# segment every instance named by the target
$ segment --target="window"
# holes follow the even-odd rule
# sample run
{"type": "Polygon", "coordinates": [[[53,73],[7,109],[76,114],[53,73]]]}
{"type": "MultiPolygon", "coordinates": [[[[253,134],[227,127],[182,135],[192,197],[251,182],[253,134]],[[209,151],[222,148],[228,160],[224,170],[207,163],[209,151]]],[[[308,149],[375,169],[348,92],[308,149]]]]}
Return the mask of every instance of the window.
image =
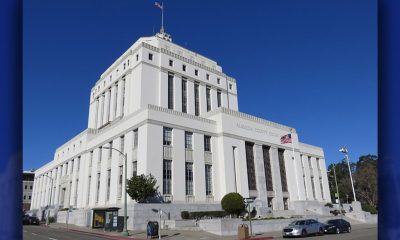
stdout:
{"type": "Polygon", "coordinates": [[[27,185],[25,185],[25,189],[27,189],[27,185]]]}
{"type": "Polygon", "coordinates": [[[323,186],[322,179],[320,176],[319,180],[320,184],[320,187],[322,199],[324,199],[324,195],[323,186]]]}
{"type": "Polygon", "coordinates": [[[187,82],[185,78],[182,78],[182,112],[187,113],[187,82]]]}
{"type": "Polygon", "coordinates": [[[211,89],[208,85],[206,88],[206,98],[207,108],[207,112],[211,110],[211,95],[210,91],[211,93],[211,89]]]}
{"type": "Polygon", "coordinates": [[[254,158],[254,153],[253,151],[254,143],[246,142],[245,145],[246,156],[247,170],[248,182],[248,186],[249,190],[257,190],[256,181],[255,169],[254,158]]]}
{"type": "Polygon", "coordinates": [[[97,175],[97,182],[96,197],[96,204],[99,200],[99,196],[100,182],[100,176],[101,176],[99,172],[97,175]]]}
{"type": "Polygon", "coordinates": [[[192,139],[193,133],[189,132],[185,132],[185,148],[188,149],[192,149],[192,139]]]}
{"type": "Polygon", "coordinates": [[[120,150],[123,154],[124,152],[124,144],[125,146],[124,141],[124,136],[121,136],[120,139],[120,150]]]}
{"type": "Polygon", "coordinates": [[[205,134],[204,139],[204,151],[206,151],[211,152],[211,136],[206,136],[205,134]]]}
{"type": "Polygon", "coordinates": [[[195,76],[198,76],[198,71],[199,70],[195,69],[195,76]]]}
{"type": "Polygon", "coordinates": [[[118,198],[120,199],[122,195],[122,188],[123,172],[123,166],[119,166],[119,174],[118,189],[118,198]]]}
{"type": "Polygon", "coordinates": [[[232,84],[230,82],[229,87],[229,89],[232,90],[232,84]]]}
{"type": "Polygon", "coordinates": [[[109,144],[108,159],[111,159],[112,157],[112,151],[113,143],[114,142],[110,141],[109,144]]]}
{"type": "Polygon", "coordinates": [[[263,150],[263,154],[264,168],[266,184],[267,191],[273,191],[272,174],[271,168],[270,153],[270,147],[266,146],[263,146],[262,148],[263,150]]]}
{"type": "Polygon", "coordinates": [[[101,166],[102,154],[102,147],[99,147],[99,151],[98,164],[99,168],[101,166]]]}
{"type": "Polygon", "coordinates": [[[172,128],[170,128],[164,127],[163,132],[163,145],[167,146],[171,146],[172,144],[172,128]]]}
{"type": "Polygon", "coordinates": [[[306,182],[306,178],[303,174],[303,183],[305,191],[306,199],[308,199],[308,196],[306,182]]]}
{"type": "Polygon", "coordinates": [[[129,58],[127,61],[127,65],[129,66],[130,62],[129,58]]]}
{"type": "Polygon", "coordinates": [[[78,192],[79,181],[80,180],[76,179],[75,188],[74,202],[74,206],[77,206],[77,202],[78,192]]]}
{"type": "Polygon", "coordinates": [[[89,204],[90,197],[90,193],[91,181],[91,176],[89,176],[88,179],[88,191],[87,200],[87,204],[89,204]]]}
{"type": "Polygon", "coordinates": [[[148,54],[148,59],[151,60],[153,60],[153,54],[151,53],[148,54]]]}
{"type": "Polygon", "coordinates": [[[199,106],[199,83],[195,83],[194,85],[194,89],[195,105],[195,115],[198,116],[199,116],[199,109],[200,111],[199,106]]]}
{"type": "Polygon", "coordinates": [[[81,156],[79,156],[77,160],[77,172],[79,172],[80,168],[80,164],[81,156]]]}
{"type": "Polygon", "coordinates": [[[318,158],[316,158],[317,166],[318,170],[321,171],[321,166],[320,159],[318,158]]]}
{"type": "Polygon", "coordinates": [[[133,161],[135,162],[132,162],[132,176],[137,176],[137,161],[133,161]]]}
{"type": "Polygon", "coordinates": [[[138,146],[138,129],[134,129],[136,130],[133,130],[133,137],[134,143],[133,144],[134,148],[137,148],[138,146]]]}
{"type": "Polygon", "coordinates": [[[315,192],[315,188],[314,177],[311,177],[311,183],[312,187],[313,199],[316,199],[315,192]]]}
{"type": "Polygon", "coordinates": [[[182,71],[184,71],[185,73],[186,69],[186,65],[182,65],[182,71]]]}
{"type": "Polygon", "coordinates": [[[170,160],[164,160],[163,163],[163,194],[171,194],[172,173],[172,161],[170,160]]]}
{"type": "Polygon", "coordinates": [[[173,109],[174,105],[174,82],[173,84],[174,79],[174,75],[172,73],[168,73],[168,109],[173,109]]]}
{"type": "Polygon", "coordinates": [[[173,64],[173,60],[170,59],[169,62],[169,66],[171,66],[172,68],[173,64]]]}
{"type": "Polygon", "coordinates": [[[125,79],[122,79],[122,87],[121,85],[122,89],[122,99],[121,112],[121,116],[125,115],[124,114],[124,110],[125,98],[125,79]]]}
{"type": "Polygon", "coordinates": [[[206,194],[207,196],[212,195],[212,165],[206,164],[205,167],[205,173],[206,189],[206,194]]]}
{"type": "Polygon", "coordinates": [[[220,84],[220,78],[217,78],[217,84],[220,84]]]}
{"type": "Polygon", "coordinates": [[[311,157],[308,156],[308,161],[309,167],[311,170],[312,172],[313,167],[312,166],[311,157]]]}
{"type": "Polygon", "coordinates": [[[278,155],[280,171],[281,179],[282,191],[284,192],[288,192],[287,181],[286,177],[286,173],[284,159],[284,149],[278,149],[278,155]]]}
{"type": "Polygon", "coordinates": [[[126,67],[126,63],[123,64],[123,68],[125,71],[126,67]]]}
{"type": "Polygon", "coordinates": [[[139,59],[139,54],[136,54],[136,61],[140,60],[139,59]]]}
{"type": "Polygon", "coordinates": [[[210,76],[207,72],[206,77],[206,79],[209,80],[210,76]]]}
{"type": "Polygon", "coordinates": [[[220,107],[221,107],[221,90],[218,90],[217,93],[217,106],[220,107]]]}
{"type": "Polygon", "coordinates": [[[29,196],[28,199],[31,200],[31,196],[29,196]]]}
{"type": "Polygon", "coordinates": [[[107,190],[106,201],[109,201],[110,196],[110,192],[111,176],[111,169],[110,169],[108,170],[107,171],[107,190]]]}
{"type": "Polygon", "coordinates": [[[193,164],[191,163],[186,163],[185,177],[186,195],[193,195],[193,164]]]}
{"type": "Polygon", "coordinates": [[[74,164],[74,160],[72,160],[71,163],[71,167],[70,174],[74,173],[73,172],[74,164]]]}
{"type": "Polygon", "coordinates": [[[24,195],[23,199],[26,200],[26,196],[24,195]]]}
{"type": "Polygon", "coordinates": [[[30,187],[30,190],[32,190],[32,184],[30,187]]]}

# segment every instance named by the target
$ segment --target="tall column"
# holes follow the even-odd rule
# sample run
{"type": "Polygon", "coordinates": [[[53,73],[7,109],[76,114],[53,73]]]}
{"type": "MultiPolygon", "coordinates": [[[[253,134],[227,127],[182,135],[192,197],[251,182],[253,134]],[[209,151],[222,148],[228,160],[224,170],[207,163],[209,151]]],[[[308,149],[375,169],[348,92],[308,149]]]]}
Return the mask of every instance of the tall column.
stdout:
{"type": "MultiPolygon", "coordinates": [[[[110,164],[111,169],[110,188],[110,193],[109,204],[116,204],[117,202],[118,195],[119,175],[119,164],[120,154],[114,150],[112,154],[112,158],[110,164]]],[[[115,148],[119,150],[120,143],[120,139],[119,137],[113,140],[113,148],[115,148]]]]}
{"type": "Polygon", "coordinates": [[[187,80],[187,113],[193,115],[195,114],[195,106],[194,89],[194,82],[187,80]]]}
{"type": "MultiPolygon", "coordinates": [[[[193,188],[194,186],[193,192],[195,197],[195,201],[198,201],[202,202],[206,201],[206,194],[205,177],[205,173],[204,150],[204,135],[199,133],[193,133],[193,138],[192,136],[193,141],[192,146],[193,144],[193,188]]],[[[194,108],[193,110],[193,115],[194,113],[194,108]]],[[[213,179],[214,181],[217,179],[213,179]]]]}
{"type": "Polygon", "coordinates": [[[107,90],[105,94],[104,108],[103,113],[104,111],[103,118],[103,124],[106,124],[109,120],[110,110],[109,112],[110,108],[110,94],[111,90],[107,90]]]}
{"type": "Polygon", "coordinates": [[[109,111],[110,121],[113,121],[115,119],[116,103],[116,98],[117,88],[115,84],[113,84],[111,88],[110,97],[110,107],[109,111]]]}
{"type": "Polygon", "coordinates": [[[274,211],[275,210],[282,210],[284,209],[283,200],[282,188],[280,170],[278,155],[278,150],[275,146],[270,148],[271,169],[273,183],[273,187],[275,196],[273,200],[274,211]]]}
{"type": "Polygon", "coordinates": [[[267,201],[267,193],[266,186],[265,173],[263,156],[263,152],[262,145],[258,144],[254,144],[253,151],[254,149],[254,162],[256,178],[256,182],[258,197],[259,200],[267,201]]]}
{"type": "Polygon", "coordinates": [[[206,113],[207,111],[206,93],[206,86],[202,84],[200,84],[199,89],[199,98],[200,112],[200,116],[206,113]]]}
{"type": "Polygon", "coordinates": [[[172,189],[173,201],[181,202],[185,201],[185,192],[186,194],[185,187],[185,145],[184,141],[185,137],[184,135],[184,131],[179,129],[173,129],[173,133],[172,146],[173,146],[172,153],[173,158],[172,161],[172,189]]]}

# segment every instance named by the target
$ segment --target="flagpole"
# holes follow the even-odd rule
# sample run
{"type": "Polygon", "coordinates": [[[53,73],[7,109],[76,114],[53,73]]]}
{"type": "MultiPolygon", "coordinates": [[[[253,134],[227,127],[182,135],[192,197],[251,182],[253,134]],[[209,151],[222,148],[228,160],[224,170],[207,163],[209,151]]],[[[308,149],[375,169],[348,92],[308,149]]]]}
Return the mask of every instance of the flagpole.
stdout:
{"type": "Polygon", "coordinates": [[[164,33],[163,18],[164,5],[162,1],[161,3],[162,17],[162,22],[161,33],[164,33]]]}
{"type": "Polygon", "coordinates": [[[299,184],[298,181],[299,181],[297,171],[297,165],[295,159],[295,155],[293,143],[292,128],[290,128],[291,139],[292,155],[292,160],[294,161],[295,167],[295,171],[296,181],[298,196],[298,200],[300,200],[299,184]]]}

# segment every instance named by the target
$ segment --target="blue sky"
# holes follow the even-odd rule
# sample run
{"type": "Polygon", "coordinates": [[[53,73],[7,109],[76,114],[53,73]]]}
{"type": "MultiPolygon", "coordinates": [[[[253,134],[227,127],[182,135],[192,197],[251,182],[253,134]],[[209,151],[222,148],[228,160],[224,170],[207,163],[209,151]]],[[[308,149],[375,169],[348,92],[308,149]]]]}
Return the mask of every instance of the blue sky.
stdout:
{"type": "MultiPolygon", "coordinates": [[[[187,1],[170,1],[165,1],[165,30],[172,35],[173,42],[217,61],[222,66],[223,71],[237,80],[240,111],[296,128],[302,142],[324,147],[327,164],[343,159],[338,147],[345,145],[349,148],[351,160],[356,160],[363,154],[377,154],[377,0],[321,0],[187,1]]],[[[52,159],[56,148],[86,128],[87,122],[90,89],[104,70],[141,36],[149,36],[160,29],[160,11],[151,0],[98,0],[77,1],[32,0],[24,1],[23,60],[23,138],[24,170],[38,168],[52,159]]]]}

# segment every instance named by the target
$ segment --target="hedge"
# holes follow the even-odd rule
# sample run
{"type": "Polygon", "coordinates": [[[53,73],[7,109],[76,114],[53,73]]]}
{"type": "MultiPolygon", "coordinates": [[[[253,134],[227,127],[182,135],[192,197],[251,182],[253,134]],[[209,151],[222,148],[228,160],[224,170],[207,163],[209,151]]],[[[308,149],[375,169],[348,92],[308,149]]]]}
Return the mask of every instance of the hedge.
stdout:
{"type": "Polygon", "coordinates": [[[212,218],[223,218],[229,215],[229,214],[224,211],[204,211],[194,212],[182,211],[181,214],[182,219],[193,219],[212,218]]]}

